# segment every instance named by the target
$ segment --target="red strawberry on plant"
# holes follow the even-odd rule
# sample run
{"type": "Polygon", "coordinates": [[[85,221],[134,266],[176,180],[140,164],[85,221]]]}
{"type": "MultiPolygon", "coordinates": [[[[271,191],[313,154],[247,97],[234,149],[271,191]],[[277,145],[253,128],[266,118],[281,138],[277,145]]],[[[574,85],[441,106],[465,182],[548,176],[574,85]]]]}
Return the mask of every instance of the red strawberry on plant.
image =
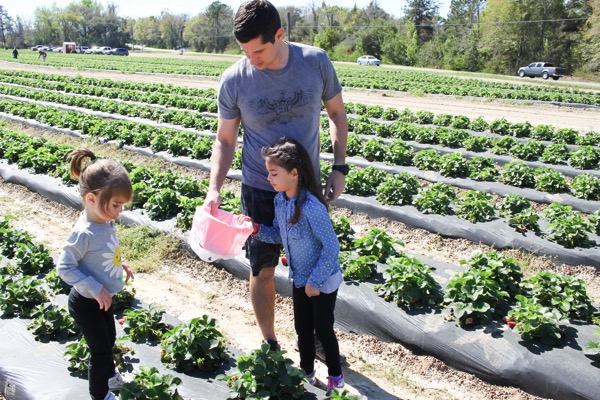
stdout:
{"type": "Polygon", "coordinates": [[[513,329],[516,325],[516,322],[514,321],[508,321],[508,323],[507,323],[509,327],[509,328],[513,329]]]}

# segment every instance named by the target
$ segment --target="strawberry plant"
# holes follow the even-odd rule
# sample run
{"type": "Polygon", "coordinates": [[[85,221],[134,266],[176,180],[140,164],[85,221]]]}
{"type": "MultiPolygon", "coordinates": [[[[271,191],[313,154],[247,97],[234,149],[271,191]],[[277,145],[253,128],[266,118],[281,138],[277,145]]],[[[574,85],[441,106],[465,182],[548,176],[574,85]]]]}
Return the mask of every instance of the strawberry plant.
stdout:
{"type": "MultiPolygon", "coordinates": [[[[56,269],[52,269],[44,278],[44,281],[49,289],[55,294],[69,294],[72,287],[59,277],[56,269]]],[[[114,303],[114,296],[113,298],[113,305],[114,303]]]]}
{"type": "Polygon", "coordinates": [[[531,137],[537,140],[542,140],[547,141],[552,140],[552,139],[554,135],[554,128],[549,125],[545,125],[541,124],[543,125],[538,125],[534,127],[532,132],[531,133],[531,137]]]}
{"type": "Polygon", "coordinates": [[[427,214],[436,214],[445,215],[453,213],[450,205],[456,197],[453,186],[439,182],[431,184],[427,187],[421,188],[414,201],[415,207],[420,211],[427,214]]]}
{"type": "MultiPolygon", "coordinates": [[[[65,347],[64,357],[68,364],[68,370],[83,375],[87,376],[88,371],[90,354],[89,347],[82,336],[79,341],[67,344],[65,347]]],[[[122,343],[125,337],[119,337],[115,343],[112,350],[113,357],[116,365],[121,366],[127,363],[127,356],[136,354],[134,350],[128,346],[122,343]]]]}
{"type": "Polygon", "coordinates": [[[470,137],[469,133],[464,130],[442,128],[438,128],[436,135],[438,139],[439,144],[445,147],[453,148],[457,148],[461,147],[464,140],[470,137]]]}
{"type": "Polygon", "coordinates": [[[546,238],[568,248],[592,246],[595,243],[589,239],[587,234],[590,230],[589,223],[578,212],[574,212],[570,206],[563,206],[553,202],[544,212],[549,224],[546,234],[546,238]]]}
{"type": "Polygon", "coordinates": [[[457,318],[459,324],[470,325],[487,322],[491,320],[495,314],[499,312],[496,309],[505,298],[509,298],[509,294],[501,289],[499,284],[493,280],[494,271],[479,269],[472,269],[458,273],[451,277],[446,288],[444,303],[451,308],[451,314],[453,318],[457,318]]]}
{"type": "Polygon", "coordinates": [[[36,275],[42,273],[46,273],[54,267],[54,262],[47,249],[41,244],[35,245],[31,243],[19,243],[15,250],[14,259],[17,263],[18,267],[22,274],[27,275],[36,275]]]}
{"type": "Polygon", "coordinates": [[[562,143],[552,143],[544,149],[541,157],[541,161],[551,164],[560,164],[564,163],[568,160],[569,156],[569,150],[566,144],[562,143]]]}
{"type": "MultiPolygon", "coordinates": [[[[415,121],[419,124],[432,124],[434,120],[435,116],[433,112],[422,110],[420,110],[415,113],[414,118],[415,116],[415,121]]],[[[408,121],[411,122],[413,121],[408,121]]]]}
{"type": "Polygon", "coordinates": [[[268,344],[263,344],[260,349],[255,350],[248,355],[238,357],[236,369],[229,374],[217,376],[217,379],[225,381],[230,390],[229,396],[233,398],[246,399],[295,399],[303,397],[305,392],[303,384],[306,380],[304,372],[293,366],[293,361],[285,357],[285,351],[271,351],[268,344]]]}
{"type": "Polygon", "coordinates": [[[576,197],[581,198],[587,200],[592,200],[596,201],[600,200],[600,179],[588,173],[584,173],[574,177],[570,184],[570,189],[572,194],[576,197]]]}
{"type": "Polygon", "coordinates": [[[136,291],[130,282],[128,282],[123,289],[116,293],[112,298],[112,307],[115,312],[119,312],[123,310],[131,308],[135,299],[136,291]]]}
{"type": "Polygon", "coordinates": [[[492,142],[490,138],[482,136],[470,136],[465,138],[462,142],[462,146],[467,150],[475,152],[482,152],[486,150],[486,149],[490,147],[492,142]]]}
{"type": "Polygon", "coordinates": [[[453,128],[460,129],[468,129],[470,125],[470,119],[466,116],[462,115],[458,115],[453,117],[451,125],[453,128]]]}
{"type": "Polygon", "coordinates": [[[499,284],[500,290],[506,291],[511,297],[521,292],[520,285],[523,275],[520,268],[515,259],[508,257],[496,251],[491,251],[485,252],[477,251],[466,259],[461,259],[459,263],[471,269],[491,272],[490,278],[499,284]]]}
{"type": "Polygon", "coordinates": [[[525,122],[523,123],[519,122],[512,124],[512,125],[509,130],[509,134],[514,137],[521,138],[529,137],[531,133],[532,127],[532,126],[529,122],[525,122]]]}
{"type": "Polygon", "coordinates": [[[564,340],[564,334],[563,329],[559,326],[563,319],[562,315],[557,309],[544,307],[539,304],[534,300],[521,295],[516,296],[517,303],[507,316],[516,323],[516,327],[522,338],[527,341],[539,341],[545,344],[552,345],[560,345],[564,340]]]}
{"type": "Polygon", "coordinates": [[[590,322],[596,309],[587,294],[584,280],[545,271],[541,272],[525,281],[525,288],[527,291],[527,296],[532,298],[535,302],[541,306],[556,309],[563,315],[571,319],[575,319],[590,322]]]}
{"type": "Polygon", "coordinates": [[[433,124],[440,126],[450,126],[453,120],[453,115],[449,114],[442,113],[435,116],[434,121],[433,119],[433,124]]]}
{"type": "Polygon", "coordinates": [[[33,321],[27,325],[27,329],[32,331],[32,333],[36,339],[43,342],[47,342],[53,340],[57,341],[64,340],[79,333],[79,330],[76,326],[73,319],[65,308],[56,308],[49,304],[40,306],[35,310],[33,321]]]}
{"type": "Polygon", "coordinates": [[[490,130],[492,133],[496,133],[500,135],[508,135],[510,132],[510,124],[506,119],[502,117],[493,121],[490,125],[490,130]]]}
{"type": "Polygon", "coordinates": [[[497,206],[501,216],[508,216],[516,214],[532,208],[531,202],[523,196],[515,194],[511,194],[504,197],[501,202],[497,206]]]}
{"type": "Polygon", "coordinates": [[[384,273],[385,282],[383,284],[375,285],[374,290],[387,301],[393,301],[398,305],[416,309],[429,306],[436,306],[441,301],[442,297],[441,292],[435,280],[431,274],[431,268],[413,257],[402,254],[399,256],[388,260],[387,267],[384,273]]]}
{"type": "Polygon", "coordinates": [[[457,203],[458,206],[456,211],[456,215],[473,223],[489,221],[495,217],[495,210],[493,205],[491,204],[492,196],[484,192],[472,190],[464,192],[461,198],[457,203]]]}
{"type": "Polygon", "coordinates": [[[469,129],[470,128],[472,130],[478,132],[482,132],[488,129],[489,129],[489,124],[483,119],[484,118],[480,116],[470,121],[469,129]]]}
{"type": "Polygon", "coordinates": [[[365,159],[369,161],[383,161],[387,151],[385,143],[380,139],[374,138],[366,141],[363,146],[362,154],[365,159]]]}
{"type": "Polygon", "coordinates": [[[229,360],[225,338],[216,327],[216,320],[205,315],[200,318],[195,318],[186,323],[181,324],[168,331],[162,336],[161,345],[161,362],[168,366],[182,369],[189,372],[194,369],[207,370],[213,370],[219,367],[225,362],[229,360]]]}
{"type": "Polygon", "coordinates": [[[26,245],[34,246],[31,240],[30,235],[26,232],[4,228],[0,228],[0,253],[7,258],[11,259],[15,256],[16,250],[19,246],[26,245]]]}
{"type": "Polygon", "coordinates": [[[349,280],[353,280],[364,281],[371,277],[376,267],[377,256],[373,255],[368,255],[358,256],[355,252],[347,251],[342,251],[339,255],[340,264],[343,270],[344,279],[349,280]]]}
{"type": "Polygon", "coordinates": [[[600,210],[595,210],[588,218],[588,220],[591,227],[591,231],[596,233],[596,234],[600,235],[600,210]]]}
{"type": "Polygon", "coordinates": [[[395,246],[404,244],[400,239],[393,238],[384,230],[377,228],[371,228],[363,237],[354,240],[354,246],[359,256],[375,256],[379,262],[384,263],[391,257],[397,256],[400,254],[395,246]]]}
{"type": "MultiPolygon", "coordinates": [[[[382,107],[378,105],[368,105],[367,108],[367,116],[373,118],[380,118],[382,115],[384,111],[383,107],[382,107]]],[[[396,109],[391,109],[395,111],[396,111],[396,115],[398,114],[396,109]]]]}
{"type": "Polygon", "coordinates": [[[501,171],[498,180],[506,184],[515,186],[520,187],[533,187],[535,182],[535,178],[533,169],[529,167],[524,163],[520,161],[512,161],[507,164],[504,167],[501,171]]]}
{"type": "Polygon", "coordinates": [[[558,130],[553,134],[551,138],[552,142],[559,143],[574,144],[579,134],[577,130],[570,128],[563,128],[558,130]]]}
{"type": "Polygon", "coordinates": [[[550,193],[558,193],[565,192],[568,186],[565,177],[558,171],[554,169],[547,167],[540,167],[534,170],[535,187],[537,190],[550,193]]]}
{"type": "Polygon", "coordinates": [[[395,139],[386,149],[384,156],[384,161],[389,164],[394,165],[411,165],[413,158],[413,148],[407,144],[401,139],[395,139]]]}
{"type": "Polygon", "coordinates": [[[543,153],[545,146],[541,142],[533,141],[529,141],[524,143],[517,143],[509,149],[508,153],[512,156],[519,159],[529,161],[534,161],[538,159],[543,153]]]}
{"type": "Polygon", "coordinates": [[[119,400],[155,400],[180,399],[177,388],[183,381],[179,378],[168,374],[163,376],[155,367],[148,368],[141,365],[139,372],[135,374],[133,381],[125,383],[120,391],[119,396],[119,400]]]}
{"type": "MultiPolygon", "coordinates": [[[[593,357],[597,359],[600,355],[600,340],[593,340],[588,342],[584,345],[584,349],[591,353],[593,353],[593,357]]],[[[600,328],[598,328],[598,330],[593,334],[596,336],[600,336],[600,328]]]]}
{"type": "Polygon", "coordinates": [[[400,115],[397,109],[392,107],[388,107],[381,113],[381,117],[385,120],[390,121],[398,120],[400,116],[400,115]]]}
{"type": "Polygon", "coordinates": [[[438,170],[441,175],[451,177],[465,177],[469,175],[469,171],[468,162],[462,154],[458,153],[450,153],[442,155],[439,161],[438,166],[438,170]]]}
{"type": "Polygon", "coordinates": [[[365,398],[354,394],[353,394],[344,389],[337,389],[337,388],[333,390],[326,393],[327,397],[327,399],[332,400],[361,400],[365,398]]]}
{"type": "Polygon", "coordinates": [[[440,154],[434,150],[423,150],[419,151],[414,155],[413,160],[414,165],[419,169],[424,171],[428,170],[432,170],[434,171],[438,170],[438,166],[441,158],[440,154]]]}
{"type": "Polygon", "coordinates": [[[48,301],[48,296],[46,292],[42,287],[43,281],[30,276],[18,276],[6,283],[4,290],[0,294],[0,311],[5,317],[17,316],[24,318],[30,318],[36,307],[48,301]]]}
{"type": "Polygon", "coordinates": [[[351,170],[346,179],[346,191],[351,194],[362,196],[367,196],[375,194],[379,185],[384,181],[387,174],[383,171],[377,168],[370,166],[362,169],[351,170]]]}
{"type": "MultiPolygon", "coordinates": [[[[347,145],[347,155],[350,156],[357,156],[361,154],[363,146],[363,142],[361,138],[356,134],[348,134],[347,145]]],[[[370,134],[371,132],[367,133],[370,134]]]]}
{"type": "MultiPolygon", "coordinates": [[[[439,144],[439,137],[443,131],[439,129],[432,129],[428,127],[418,127],[414,134],[414,140],[420,143],[425,144],[439,144]]],[[[426,149],[421,151],[427,151],[426,149]]]]}
{"type": "MultiPolygon", "coordinates": [[[[416,114],[412,112],[409,108],[404,108],[400,113],[398,120],[404,122],[406,122],[411,123],[416,121],[418,117],[419,113],[418,111],[416,114]]],[[[432,119],[433,117],[433,113],[431,113],[432,119]]],[[[420,122],[418,123],[422,123],[424,122],[420,122]]]]}
{"type": "Polygon", "coordinates": [[[591,131],[589,132],[588,132],[584,135],[579,135],[576,140],[576,144],[581,146],[585,145],[596,146],[600,146],[600,133],[591,131]]]}
{"type": "Polygon", "coordinates": [[[165,321],[165,312],[158,304],[150,304],[148,308],[136,310],[124,310],[125,316],[122,323],[125,333],[135,342],[142,342],[147,341],[160,340],[165,332],[173,327],[165,321]]]}
{"type": "Polygon", "coordinates": [[[376,199],[382,204],[391,205],[408,205],[412,204],[413,198],[418,192],[421,186],[417,178],[413,175],[406,172],[401,172],[384,181],[377,189],[376,199]]]}
{"type": "Polygon", "coordinates": [[[495,165],[493,160],[486,157],[476,156],[468,160],[468,165],[470,172],[470,178],[480,181],[496,181],[497,177],[499,173],[495,165]]]}
{"type": "Polygon", "coordinates": [[[383,138],[388,138],[393,137],[393,130],[390,124],[377,124],[375,127],[375,132],[376,136],[383,138]]]}
{"type": "Polygon", "coordinates": [[[587,170],[598,169],[600,161],[600,151],[592,146],[581,146],[572,152],[569,159],[569,164],[575,168],[583,170],[587,170]]]}
{"type": "Polygon", "coordinates": [[[539,232],[540,230],[539,221],[540,217],[531,209],[527,209],[510,215],[507,221],[509,225],[515,229],[515,231],[519,232],[524,233],[528,231],[539,232]]]}
{"type": "Polygon", "coordinates": [[[340,250],[345,251],[350,250],[354,248],[354,239],[355,231],[351,225],[352,220],[344,216],[340,216],[339,218],[332,220],[332,224],[337,237],[340,244],[340,250]]]}

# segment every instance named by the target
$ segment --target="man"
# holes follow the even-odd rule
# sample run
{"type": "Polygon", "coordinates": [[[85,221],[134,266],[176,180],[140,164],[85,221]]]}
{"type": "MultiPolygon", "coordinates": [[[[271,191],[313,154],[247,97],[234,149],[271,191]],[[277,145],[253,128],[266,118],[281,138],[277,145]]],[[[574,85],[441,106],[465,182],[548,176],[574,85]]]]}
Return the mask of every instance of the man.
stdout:
{"type": "MultiPolygon", "coordinates": [[[[348,171],[345,161],[347,138],[347,119],[341,94],[342,90],[330,60],[324,51],[313,47],[290,43],[285,40],[279,14],[273,5],[265,0],[248,0],[239,7],[234,20],[234,35],[246,57],[225,71],[221,78],[218,97],[219,106],[217,135],[212,155],[209,189],[205,201],[214,214],[221,202],[219,193],[234,156],[240,123],[243,129],[242,182],[242,210],[257,223],[272,224],[274,216],[273,198],[276,194],[267,180],[267,172],[260,152],[263,147],[272,145],[283,135],[296,139],[307,149],[314,163],[315,171],[319,171],[320,142],[319,137],[321,104],[324,103],[330,122],[330,131],[334,154],[334,166],[325,186],[325,196],[330,201],[337,199],[345,187],[345,175],[348,171]]],[[[250,278],[250,295],[256,318],[265,342],[269,343],[272,349],[279,350],[274,324],[275,288],[274,281],[275,267],[279,262],[280,246],[268,244],[250,238],[245,247],[252,271],[250,278]]]]}

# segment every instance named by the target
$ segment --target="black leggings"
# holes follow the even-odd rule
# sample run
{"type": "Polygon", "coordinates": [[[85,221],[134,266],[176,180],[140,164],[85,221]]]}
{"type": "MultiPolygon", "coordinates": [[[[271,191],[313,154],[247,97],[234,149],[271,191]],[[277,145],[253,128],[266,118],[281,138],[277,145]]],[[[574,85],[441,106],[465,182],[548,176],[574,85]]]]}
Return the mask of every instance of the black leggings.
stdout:
{"type": "Polygon", "coordinates": [[[315,334],[322,344],[325,353],[329,376],[338,376],[342,374],[340,363],[338,342],[334,330],[334,311],[337,295],[337,290],[331,293],[327,294],[322,293],[318,296],[312,297],[308,297],[305,292],[305,287],[297,288],[293,286],[293,302],[295,325],[295,329],[298,336],[298,342],[300,357],[300,367],[308,374],[314,371],[315,351],[315,345],[314,336],[315,334]]]}
{"type": "Polygon", "coordinates": [[[89,390],[92,400],[103,400],[108,392],[108,379],[114,375],[115,366],[112,352],[113,346],[116,340],[116,330],[112,305],[108,310],[100,310],[98,302],[94,299],[87,298],[78,293],[75,289],[71,289],[68,302],[68,309],[76,324],[80,329],[89,347],[91,356],[90,358],[88,372],[89,390]]]}

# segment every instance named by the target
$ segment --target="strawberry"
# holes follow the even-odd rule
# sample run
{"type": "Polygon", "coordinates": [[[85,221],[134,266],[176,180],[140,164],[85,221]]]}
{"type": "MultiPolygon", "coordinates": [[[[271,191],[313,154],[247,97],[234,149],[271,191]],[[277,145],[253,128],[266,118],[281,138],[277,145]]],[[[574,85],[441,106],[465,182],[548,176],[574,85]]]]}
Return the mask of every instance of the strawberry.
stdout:
{"type": "Polygon", "coordinates": [[[284,255],[282,258],[281,256],[281,261],[282,265],[286,266],[288,265],[287,260],[287,259],[284,255]]]}
{"type": "Polygon", "coordinates": [[[507,323],[509,327],[509,328],[513,329],[516,325],[516,322],[514,321],[508,321],[508,323],[507,323]]]}

